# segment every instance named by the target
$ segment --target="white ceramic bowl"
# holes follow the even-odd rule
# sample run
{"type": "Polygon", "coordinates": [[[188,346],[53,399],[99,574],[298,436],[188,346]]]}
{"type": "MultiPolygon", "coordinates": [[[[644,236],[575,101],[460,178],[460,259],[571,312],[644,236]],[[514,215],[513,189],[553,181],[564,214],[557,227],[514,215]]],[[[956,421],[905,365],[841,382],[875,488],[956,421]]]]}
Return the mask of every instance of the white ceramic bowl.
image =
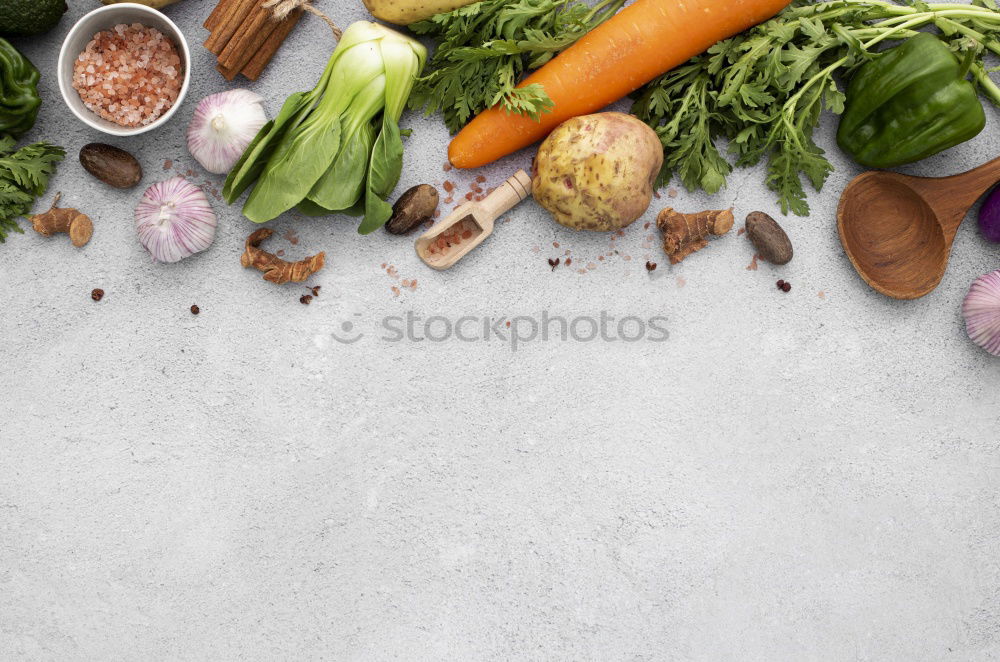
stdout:
{"type": "Polygon", "coordinates": [[[121,3],[100,7],[81,18],[72,28],[63,42],[58,61],[58,77],[60,90],[64,100],[74,115],[86,124],[107,134],[118,136],[132,136],[155,129],[170,120],[182,103],[188,91],[190,80],[190,54],[188,44],[178,27],[161,12],[143,5],[132,3],[121,3]],[[124,127],[104,119],[87,109],[72,83],[74,62],[97,32],[122,24],[138,23],[156,29],[172,39],[180,56],[184,77],[178,98],[170,109],[154,122],[140,127],[124,127]]]}

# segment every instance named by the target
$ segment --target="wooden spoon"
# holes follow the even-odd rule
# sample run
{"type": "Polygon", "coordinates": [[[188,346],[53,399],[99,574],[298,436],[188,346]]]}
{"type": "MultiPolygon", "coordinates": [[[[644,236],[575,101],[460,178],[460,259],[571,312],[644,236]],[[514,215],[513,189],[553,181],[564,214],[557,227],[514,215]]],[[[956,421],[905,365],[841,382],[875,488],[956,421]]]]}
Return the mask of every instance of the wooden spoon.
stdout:
{"type": "Polygon", "coordinates": [[[840,239],[846,253],[862,279],[878,292],[897,299],[916,299],[929,293],[939,284],[945,272],[956,233],[972,205],[993,184],[1000,180],[1000,157],[965,173],[941,178],[918,177],[883,171],[868,171],[854,178],[841,196],[837,214],[840,239]]]}
{"type": "Polygon", "coordinates": [[[532,186],[531,179],[523,170],[519,170],[494,191],[481,201],[462,204],[449,215],[434,225],[418,238],[415,245],[418,256],[433,269],[443,270],[449,268],[487,238],[494,230],[494,221],[530,195],[532,186]]]}

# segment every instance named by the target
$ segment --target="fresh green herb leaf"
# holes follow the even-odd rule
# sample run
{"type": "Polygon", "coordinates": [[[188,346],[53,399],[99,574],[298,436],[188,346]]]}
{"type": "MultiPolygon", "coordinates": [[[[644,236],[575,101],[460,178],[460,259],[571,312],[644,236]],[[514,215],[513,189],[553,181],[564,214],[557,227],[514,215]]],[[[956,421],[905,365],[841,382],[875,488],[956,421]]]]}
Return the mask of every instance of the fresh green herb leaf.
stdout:
{"type": "Polygon", "coordinates": [[[602,0],[592,7],[577,0],[484,0],[412,25],[410,29],[419,34],[429,36],[440,42],[428,65],[428,72],[417,82],[409,103],[411,108],[424,110],[426,114],[441,113],[449,130],[456,133],[473,117],[487,108],[499,104],[506,112],[525,115],[536,119],[554,105],[540,84],[533,84],[520,88],[516,87],[526,72],[539,67],[618,11],[626,0],[602,0]]]}
{"type": "Polygon", "coordinates": [[[706,70],[706,61],[702,58],[697,58],[690,63],[669,72],[659,79],[659,84],[650,86],[634,106],[633,112],[641,118],[652,116],[666,118],[665,123],[655,128],[665,149],[664,164],[660,174],[660,185],[667,182],[675,172],[688,189],[700,188],[714,194],[724,185],[726,176],[731,172],[731,166],[719,152],[710,136],[720,130],[718,116],[705,111],[713,102],[707,97],[718,93],[710,91],[711,77],[706,70]]]}
{"type": "Polygon", "coordinates": [[[49,179],[66,153],[62,148],[44,142],[26,146],[14,152],[15,140],[6,136],[0,136],[0,243],[4,243],[9,232],[24,233],[15,220],[29,213],[35,200],[46,192],[49,179]]]}

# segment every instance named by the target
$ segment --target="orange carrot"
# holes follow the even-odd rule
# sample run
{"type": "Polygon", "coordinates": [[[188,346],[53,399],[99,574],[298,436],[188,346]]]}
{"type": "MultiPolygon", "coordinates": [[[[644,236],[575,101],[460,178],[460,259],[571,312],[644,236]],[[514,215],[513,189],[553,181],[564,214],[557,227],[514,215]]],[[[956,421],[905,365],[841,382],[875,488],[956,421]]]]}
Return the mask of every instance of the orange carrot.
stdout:
{"type": "Polygon", "coordinates": [[[540,122],[519,114],[508,114],[498,107],[488,109],[475,118],[451,141],[448,160],[456,167],[469,168],[482,166],[538,141],[567,119],[596,111],[620,99],[651,80],[702,52],[718,41],[732,36],[772,17],[789,4],[790,0],[638,0],[583,37],[575,44],[521,82],[519,87],[539,82],[554,103],[553,111],[542,114],[540,122]]]}

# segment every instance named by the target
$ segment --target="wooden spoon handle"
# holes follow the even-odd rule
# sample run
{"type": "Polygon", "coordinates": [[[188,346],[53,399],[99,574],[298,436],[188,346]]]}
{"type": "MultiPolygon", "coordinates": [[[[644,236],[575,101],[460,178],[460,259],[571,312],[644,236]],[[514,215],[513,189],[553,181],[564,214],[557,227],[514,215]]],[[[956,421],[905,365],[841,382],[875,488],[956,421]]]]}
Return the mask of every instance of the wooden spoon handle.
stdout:
{"type": "Polygon", "coordinates": [[[971,206],[993,185],[1000,181],[1000,158],[996,158],[967,172],[934,180],[933,195],[926,198],[934,209],[946,230],[955,231],[961,223],[971,206]]]}
{"type": "Polygon", "coordinates": [[[963,179],[963,184],[967,186],[970,193],[975,195],[973,202],[985,192],[990,187],[1000,181],[1000,156],[976,168],[958,176],[963,179]]]}
{"type": "Polygon", "coordinates": [[[530,195],[532,186],[531,178],[523,170],[519,170],[502,184],[492,193],[482,200],[480,204],[484,217],[492,221],[511,209],[530,195]]]}

